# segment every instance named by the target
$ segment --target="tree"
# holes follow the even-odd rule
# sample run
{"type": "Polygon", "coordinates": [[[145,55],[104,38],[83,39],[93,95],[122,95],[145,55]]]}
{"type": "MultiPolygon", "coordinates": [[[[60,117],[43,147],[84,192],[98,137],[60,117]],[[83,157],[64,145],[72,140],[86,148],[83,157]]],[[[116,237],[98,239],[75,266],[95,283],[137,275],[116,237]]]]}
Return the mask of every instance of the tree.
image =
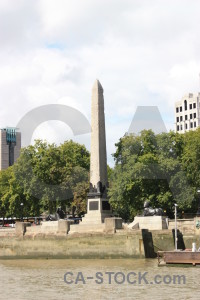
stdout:
{"type": "Polygon", "coordinates": [[[86,181],[82,182],[79,182],[74,188],[74,195],[73,199],[72,204],[71,206],[75,208],[75,213],[79,216],[83,215],[87,210],[87,195],[89,191],[89,186],[88,182],[84,182],[86,181]]]}
{"type": "Polygon", "coordinates": [[[156,135],[150,130],[143,130],[139,136],[133,135],[127,135],[120,139],[119,143],[115,144],[117,148],[114,157],[116,162],[109,191],[110,202],[115,211],[125,219],[131,219],[143,209],[143,204],[146,199],[150,200],[152,206],[164,208],[169,216],[172,216],[173,204],[177,202],[180,208],[190,209],[192,205],[194,190],[187,181],[181,161],[184,145],[184,139],[180,135],[173,132],[156,135]]]}
{"type": "Polygon", "coordinates": [[[1,172],[0,182],[1,192],[1,212],[5,205],[9,214],[13,216],[20,216],[21,212],[20,203],[23,202],[24,206],[24,215],[29,216],[37,216],[46,210],[50,213],[55,213],[56,207],[60,206],[64,209],[71,206],[74,196],[74,192],[80,184],[87,189],[85,185],[89,185],[88,179],[89,165],[89,153],[84,146],[72,141],[67,141],[63,144],[59,146],[38,140],[34,144],[22,149],[20,156],[13,167],[1,172]]]}
{"type": "Polygon", "coordinates": [[[0,171],[0,216],[4,217],[2,218],[8,217],[10,213],[9,208],[9,197],[8,199],[9,190],[10,186],[9,183],[13,175],[12,171],[12,167],[9,167],[8,169],[0,171]]]}
{"type": "MultiPolygon", "coordinates": [[[[184,147],[182,157],[182,162],[183,168],[186,174],[189,184],[194,187],[194,196],[197,200],[197,193],[196,195],[197,189],[199,189],[200,187],[200,128],[199,128],[195,131],[190,131],[184,134],[184,147]]],[[[194,205],[195,211],[197,208],[197,201],[194,201],[194,205]]]]}

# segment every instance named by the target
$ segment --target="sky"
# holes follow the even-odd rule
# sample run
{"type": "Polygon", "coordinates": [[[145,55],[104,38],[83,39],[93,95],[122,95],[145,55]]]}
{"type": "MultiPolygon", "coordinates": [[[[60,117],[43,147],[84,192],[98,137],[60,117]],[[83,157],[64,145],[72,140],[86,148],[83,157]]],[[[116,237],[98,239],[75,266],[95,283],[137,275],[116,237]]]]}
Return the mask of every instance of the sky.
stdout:
{"type": "MultiPolygon", "coordinates": [[[[99,79],[104,91],[108,163],[113,166],[113,160],[111,154],[115,152],[115,143],[128,131],[138,106],[154,106],[158,107],[167,130],[174,129],[174,103],[182,98],[184,94],[191,92],[196,93],[200,91],[200,82],[199,78],[200,68],[200,20],[199,16],[200,6],[200,1],[194,0],[72,0],[0,0],[0,128],[11,126],[15,127],[24,116],[33,109],[42,105],[55,104],[63,104],[79,110],[90,122],[91,112],[91,90],[95,80],[99,79]]],[[[90,150],[90,133],[74,136],[70,127],[60,121],[47,121],[38,126],[32,137],[32,144],[35,138],[45,139],[49,142],[61,143],[68,139],[72,139],[85,145],[90,150]]]]}

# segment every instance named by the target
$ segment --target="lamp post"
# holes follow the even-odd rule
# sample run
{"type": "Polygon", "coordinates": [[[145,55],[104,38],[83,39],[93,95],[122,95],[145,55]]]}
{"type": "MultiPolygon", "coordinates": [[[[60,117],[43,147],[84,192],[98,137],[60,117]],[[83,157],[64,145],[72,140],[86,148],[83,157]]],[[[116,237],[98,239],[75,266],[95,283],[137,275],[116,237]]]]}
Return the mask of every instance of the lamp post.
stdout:
{"type": "Polygon", "coordinates": [[[177,235],[177,206],[179,205],[175,204],[175,250],[177,250],[177,244],[178,240],[177,235]]]}
{"type": "Polygon", "coordinates": [[[23,222],[23,205],[25,204],[22,203],[20,204],[21,208],[21,222],[23,222]]]}
{"type": "Polygon", "coordinates": [[[198,187],[197,191],[198,203],[198,209],[196,215],[199,216],[200,216],[200,190],[198,187]]]}

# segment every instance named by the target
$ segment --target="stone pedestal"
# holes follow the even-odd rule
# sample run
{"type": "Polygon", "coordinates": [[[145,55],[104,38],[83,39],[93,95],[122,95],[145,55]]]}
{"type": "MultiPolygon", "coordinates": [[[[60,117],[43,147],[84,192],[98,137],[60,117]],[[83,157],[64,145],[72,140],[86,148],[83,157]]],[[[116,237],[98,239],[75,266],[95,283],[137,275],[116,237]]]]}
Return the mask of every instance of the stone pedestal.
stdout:
{"type": "Polygon", "coordinates": [[[27,227],[30,227],[31,225],[31,223],[27,222],[16,222],[15,233],[16,231],[16,236],[24,236],[26,232],[27,227]]]}
{"type": "Polygon", "coordinates": [[[111,218],[106,218],[105,221],[105,233],[115,233],[117,229],[122,229],[122,218],[117,217],[113,217],[111,218]]]}
{"type": "Polygon", "coordinates": [[[70,220],[62,220],[62,219],[58,221],[58,234],[59,234],[63,235],[61,234],[67,235],[70,230],[70,225],[74,223],[73,219],[72,221],[70,220]]]}
{"type": "Polygon", "coordinates": [[[104,223],[104,219],[111,216],[112,215],[109,203],[107,199],[99,198],[89,198],[88,201],[87,213],[83,219],[82,222],[82,224],[99,224],[104,223]]]}
{"type": "Polygon", "coordinates": [[[87,213],[80,223],[78,225],[76,224],[70,226],[70,232],[68,233],[75,233],[86,232],[84,233],[91,232],[104,232],[105,230],[105,223],[104,225],[105,220],[106,220],[112,216],[112,214],[109,203],[107,199],[99,198],[89,198],[88,201],[87,213]]]}
{"type": "Polygon", "coordinates": [[[137,215],[134,219],[134,221],[128,225],[128,228],[131,229],[140,229],[157,230],[168,229],[167,220],[167,218],[163,216],[148,216],[142,217],[144,216],[138,217],[137,215]]]}

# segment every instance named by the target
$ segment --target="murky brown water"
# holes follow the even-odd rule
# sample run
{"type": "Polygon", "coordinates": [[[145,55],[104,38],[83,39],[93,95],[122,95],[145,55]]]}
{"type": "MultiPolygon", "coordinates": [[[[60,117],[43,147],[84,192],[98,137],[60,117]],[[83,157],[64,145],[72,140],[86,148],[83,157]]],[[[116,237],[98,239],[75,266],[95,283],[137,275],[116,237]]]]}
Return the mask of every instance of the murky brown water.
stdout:
{"type": "Polygon", "coordinates": [[[66,299],[145,299],[200,299],[200,267],[157,267],[157,260],[123,259],[119,260],[10,260],[0,261],[0,299],[32,300],[39,299],[57,300],[66,299]],[[173,279],[173,275],[184,275],[186,280],[186,284],[170,283],[150,284],[153,282],[156,275],[160,275],[159,280],[168,282],[173,279]],[[146,276],[149,284],[145,284],[143,278],[140,285],[138,276],[133,278],[133,274],[129,275],[129,281],[131,282],[137,279],[136,284],[127,283],[127,277],[130,272],[140,273],[149,272],[146,276]],[[67,281],[73,280],[73,284],[68,284],[64,282],[64,274],[71,271],[74,275],[65,277],[67,281]],[[94,281],[100,282],[100,279],[95,277],[97,272],[102,272],[103,283],[99,284],[94,281]],[[111,275],[111,282],[109,285],[109,275],[104,272],[115,272],[111,275]],[[123,275],[117,272],[122,272],[126,278],[124,283],[119,284],[123,279],[123,275]],[[89,279],[86,277],[94,277],[94,279],[89,279]],[[78,278],[77,278],[78,272],[81,272],[78,278]],[[75,284],[76,278],[78,283],[75,284]]]}

